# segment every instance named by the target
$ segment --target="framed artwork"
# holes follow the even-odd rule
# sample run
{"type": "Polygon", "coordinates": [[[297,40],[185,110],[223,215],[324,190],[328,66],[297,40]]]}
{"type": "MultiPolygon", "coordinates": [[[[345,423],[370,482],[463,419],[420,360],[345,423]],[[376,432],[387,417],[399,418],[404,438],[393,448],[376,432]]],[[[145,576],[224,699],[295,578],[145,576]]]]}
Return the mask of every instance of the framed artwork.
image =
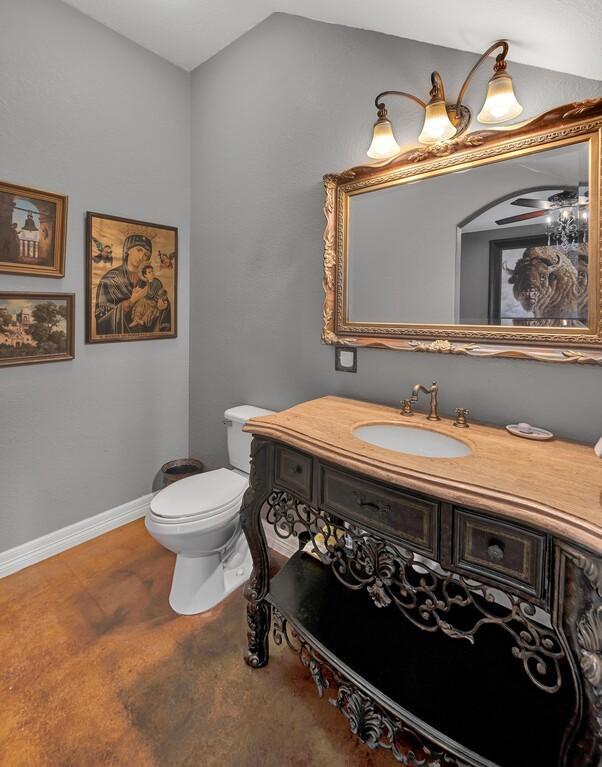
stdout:
{"type": "Polygon", "coordinates": [[[0,292],[0,366],[8,366],[69,360],[74,358],[74,305],[75,297],[73,293],[0,292]]]}
{"type": "Polygon", "coordinates": [[[178,228],[90,212],[87,214],[86,343],[97,343],[175,338],[177,334],[177,296],[178,228]]]}
{"type": "Polygon", "coordinates": [[[565,252],[556,245],[549,245],[547,235],[534,235],[520,238],[510,238],[490,241],[488,314],[489,324],[526,326],[575,327],[587,327],[588,321],[587,287],[588,283],[588,246],[584,243],[576,243],[570,252],[565,252]]]}
{"type": "Polygon", "coordinates": [[[43,277],[63,277],[65,268],[65,253],[68,198],[63,195],[51,193],[0,181],[0,272],[43,277]]]}

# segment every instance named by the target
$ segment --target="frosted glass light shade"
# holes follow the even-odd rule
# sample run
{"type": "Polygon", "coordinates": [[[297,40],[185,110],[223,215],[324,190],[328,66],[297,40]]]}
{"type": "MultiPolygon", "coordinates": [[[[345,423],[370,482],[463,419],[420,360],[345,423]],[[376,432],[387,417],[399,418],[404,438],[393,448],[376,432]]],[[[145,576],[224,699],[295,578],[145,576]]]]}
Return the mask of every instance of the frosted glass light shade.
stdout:
{"type": "Polygon", "coordinates": [[[426,105],[424,125],[421,133],[418,139],[420,143],[428,144],[432,144],[447,140],[456,134],[456,129],[451,122],[448,115],[445,102],[440,99],[430,102],[426,105]]]}
{"type": "Polygon", "coordinates": [[[386,118],[381,118],[374,124],[372,141],[367,153],[368,157],[375,159],[386,159],[394,156],[401,150],[394,136],[391,122],[386,118]]]}
{"type": "Polygon", "coordinates": [[[480,123],[487,124],[499,123],[513,119],[522,113],[523,108],[516,98],[513,88],[512,78],[507,74],[497,74],[489,80],[485,102],[477,118],[480,123]]]}

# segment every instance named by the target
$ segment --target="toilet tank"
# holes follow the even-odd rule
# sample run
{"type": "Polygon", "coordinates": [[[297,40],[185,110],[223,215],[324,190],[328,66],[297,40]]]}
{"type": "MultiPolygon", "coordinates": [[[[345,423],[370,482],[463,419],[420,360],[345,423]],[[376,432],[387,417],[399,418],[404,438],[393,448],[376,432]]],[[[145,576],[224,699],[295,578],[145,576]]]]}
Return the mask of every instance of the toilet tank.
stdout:
{"type": "Polygon", "coordinates": [[[247,420],[254,417],[270,415],[276,411],[269,410],[248,405],[241,405],[225,410],[224,417],[226,425],[229,462],[231,466],[247,474],[250,474],[250,450],[252,438],[252,434],[243,431],[243,427],[247,420]]]}

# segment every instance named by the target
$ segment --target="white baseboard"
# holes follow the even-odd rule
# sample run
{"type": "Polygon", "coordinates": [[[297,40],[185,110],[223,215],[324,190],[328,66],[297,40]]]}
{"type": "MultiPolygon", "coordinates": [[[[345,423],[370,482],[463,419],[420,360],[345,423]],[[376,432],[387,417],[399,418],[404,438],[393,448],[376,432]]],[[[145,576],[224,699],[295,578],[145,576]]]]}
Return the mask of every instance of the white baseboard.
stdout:
{"type": "Polygon", "coordinates": [[[263,526],[268,547],[279,553],[287,558],[289,558],[298,551],[298,539],[293,537],[285,539],[280,538],[275,532],[273,527],[264,522],[263,526]]]}
{"type": "Polygon", "coordinates": [[[153,493],[151,493],[48,534],[0,553],[0,578],[11,574],[98,536],[120,526],[144,516],[148,510],[153,493]]]}

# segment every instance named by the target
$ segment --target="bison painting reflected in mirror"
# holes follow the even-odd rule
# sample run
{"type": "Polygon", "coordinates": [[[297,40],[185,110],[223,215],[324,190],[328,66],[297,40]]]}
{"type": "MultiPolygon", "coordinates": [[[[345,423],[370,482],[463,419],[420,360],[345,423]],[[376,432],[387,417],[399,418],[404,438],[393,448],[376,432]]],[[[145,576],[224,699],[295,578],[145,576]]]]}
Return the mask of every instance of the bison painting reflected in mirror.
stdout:
{"type": "Polygon", "coordinates": [[[513,269],[508,270],[509,276],[508,281],[513,287],[513,294],[525,311],[532,313],[537,320],[546,320],[549,325],[574,323],[585,324],[587,317],[587,293],[580,288],[580,273],[582,277],[582,285],[587,286],[587,251],[582,256],[580,272],[579,254],[576,250],[566,253],[554,246],[527,248],[513,269]]]}
{"type": "Polygon", "coordinates": [[[511,324],[515,326],[554,327],[586,327],[588,319],[588,247],[586,243],[576,243],[566,252],[556,245],[522,243],[512,240],[491,242],[490,269],[492,273],[490,292],[490,324],[511,324]]]}

